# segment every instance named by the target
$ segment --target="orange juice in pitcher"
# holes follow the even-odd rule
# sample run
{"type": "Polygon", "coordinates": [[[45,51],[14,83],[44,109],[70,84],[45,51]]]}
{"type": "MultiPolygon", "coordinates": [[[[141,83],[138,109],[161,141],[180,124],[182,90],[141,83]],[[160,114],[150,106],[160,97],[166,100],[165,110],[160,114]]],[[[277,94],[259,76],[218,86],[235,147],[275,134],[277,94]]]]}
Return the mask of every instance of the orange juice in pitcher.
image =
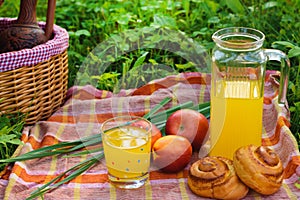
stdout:
{"type": "Polygon", "coordinates": [[[257,30],[249,28],[239,27],[232,27],[219,30],[212,37],[215,43],[212,55],[211,101],[210,136],[209,142],[210,146],[209,155],[216,156],[223,156],[228,158],[232,158],[234,153],[239,147],[251,144],[260,146],[261,142],[263,126],[263,105],[264,83],[267,60],[273,60],[281,62],[281,73],[280,88],[278,100],[278,104],[284,104],[286,100],[286,92],[288,80],[289,62],[287,56],[279,50],[269,49],[263,49],[264,34],[257,30]]]}
{"type": "Polygon", "coordinates": [[[263,97],[248,93],[250,87],[256,88],[259,92],[260,84],[258,81],[239,82],[229,81],[218,81],[215,87],[223,87],[221,90],[226,93],[225,96],[221,94],[211,96],[211,102],[212,106],[211,114],[210,129],[211,136],[210,141],[212,146],[210,154],[215,156],[220,155],[231,158],[235,150],[242,146],[250,144],[261,145],[262,118],[263,102],[263,97]],[[242,94],[235,94],[236,90],[233,89],[236,87],[244,87],[242,94]]]}

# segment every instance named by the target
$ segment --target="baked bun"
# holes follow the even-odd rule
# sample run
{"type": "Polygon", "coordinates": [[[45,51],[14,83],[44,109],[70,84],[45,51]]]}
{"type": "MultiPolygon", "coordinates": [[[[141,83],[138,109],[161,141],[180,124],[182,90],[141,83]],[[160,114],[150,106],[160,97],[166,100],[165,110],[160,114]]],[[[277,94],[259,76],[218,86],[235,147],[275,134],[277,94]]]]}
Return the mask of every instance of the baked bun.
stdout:
{"type": "Polygon", "coordinates": [[[188,185],[192,192],[200,196],[205,197],[219,199],[240,199],[247,195],[248,191],[248,187],[240,181],[235,172],[233,165],[233,161],[226,158],[213,156],[211,157],[205,157],[199,160],[192,164],[189,171],[188,180],[188,185]]]}
{"type": "Polygon", "coordinates": [[[283,178],[283,168],[282,163],[277,155],[274,151],[267,147],[262,146],[258,147],[254,145],[249,145],[244,147],[239,148],[235,153],[233,159],[234,167],[237,174],[244,183],[251,188],[257,192],[261,194],[268,195],[272,194],[278,191],[282,184],[283,178]]]}

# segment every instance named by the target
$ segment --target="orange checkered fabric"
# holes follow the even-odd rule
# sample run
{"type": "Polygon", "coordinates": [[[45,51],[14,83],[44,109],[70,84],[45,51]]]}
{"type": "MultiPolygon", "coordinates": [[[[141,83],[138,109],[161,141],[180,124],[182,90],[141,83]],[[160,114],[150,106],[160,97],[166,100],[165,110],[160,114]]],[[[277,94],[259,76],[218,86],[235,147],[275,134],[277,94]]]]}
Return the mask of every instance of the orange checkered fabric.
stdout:
{"type": "MultiPolygon", "coordinates": [[[[42,147],[64,141],[70,141],[94,134],[99,134],[99,127],[103,121],[115,115],[128,114],[142,116],[158,103],[165,97],[171,97],[172,101],[166,105],[165,109],[184,102],[192,101],[196,104],[209,101],[210,81],[210,74],[192,73],[183,73],[156,80],[136,89],[122,90],[116,94],[106,91],[100,91],[91,86],[75,87],[69,89],[65,104],[46,121],[40,121],[35,125],[24,129],[22,138],[25,143],[19,153],[24,153],[42,147]]],[[[107,171],[104,160],[100,160],[98,164],[68,183],[46,194],[45,199],[124,199],[198,199],[200,198],[191,192],[187,185],[187,174],[190,164],[182,172],[171,174],[163,173],[151,166],[150,173],[150,179],[145,186],[135,190],[120,190],[108,184],[107,171]]],[[[296,199],[300,197],[300,191],[295,185],[300,175],[300,155],[296,141],[289,129],[289,110],[285,107],[280,107],[277,103],[278,84],[275,79],[277,72],[268,71],[265,86],[263,123],[264,131],[262,138],[262,143],[274,149],[279,155],[285,167],[284,178],[284,183],[278,192],[270,196],[261,196],[253,191],[249,192],[245,199],[296,199]]],[[[12,167],[11,172],[0,179],[0,196],[4,199],[24,199],[40,186],[76,164],[93,155],[86,155],[79,157],[68,157],[56,156],[15,163],[12,167]]],[[[197,160],[197,154],[194,154],[191,163],[197,160]]]]}

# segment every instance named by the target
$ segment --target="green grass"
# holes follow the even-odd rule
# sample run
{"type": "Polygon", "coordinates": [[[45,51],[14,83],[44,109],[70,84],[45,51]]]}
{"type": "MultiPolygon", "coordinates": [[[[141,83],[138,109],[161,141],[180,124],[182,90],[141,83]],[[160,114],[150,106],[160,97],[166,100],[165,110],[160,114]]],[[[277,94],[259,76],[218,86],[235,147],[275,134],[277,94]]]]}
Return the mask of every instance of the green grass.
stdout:
{"type": "MultiPolygon", "coordinates": [[[[7,115],[1,115],[0,118],[0,159],[7,159],[11,157],[14,153],[16,149],[18,146],[23,144],[20,140],[22,134],[21,132],[23,128],[24,124],[24,115],[20,114],[13,114],[15,115],[9,114],[5,114],[7,115]]],[[[4,169],[7,164],[5,163],[1,163],[0,166],[0,172],[4,169]]]]}
{"type": "MultiPolygon", "coordinates": [[[[265,48],[279,48],[289,56],[292,66],[290,73],[289,89],[287,95],[291,113],[291,130],[300,144],[300,52],[300,0],[288,0],[268,1],[264,0],[254,1],[227,0],[223,1],[201,0],[184,0],[180,1],[168,0],[133,0],[129,1],[121,0],[108,1],[96,0],[65,0],[57,1],[56,16],[56,24],[67,29],[70,35],[69,60],[69,86],[79,83],[95,82],[98,89],[113,90],[117,91],[121,88],[137,87],[152,79],[178,72],[194,71],[198,68],[177,54],[178,52],[187,50],[184,44],[178,48],[176,52],[154,49],[152,45],[158,40],[163,43],[168,41],[167,35],[161,38],[153,38],[151,34],[158,28],[184,32],[187,37],[191,38],[210,52],[214,44],[211,39],[211,35],[218,29],[233,26],[244,26],[256,28],[265,33],[266,37],[265,48]],[[93,74],[79,70],[88,54],[91,58],[99,56],[99,52],[91,52],[97,45],[102,43],[103,54],[112,50],[117,42],[121,39],[135,43],[139,40],[139,32],[131,31],[135,29],[142,30],[147,33],[145,37],[150,38],[148,45],[144,48],[111,57],[105,56],[101,63],[109,65],[106,70],[93,74]],[[170,67],[157,70],[161,64],[170,67]],[[138,69],[143,68],[143,73],[139,73],[138,69]]],[[[0,9],[1,17],[16,17],[18,12],[19,0],[7,0],[0,9]]],[[[37,12],[38,20],[45,21],[47,0],[39,0],[37,12]]],[[[118,48],[124,50],[132,48],[129,43],[119,44],[118,48]]],[[[269,69],[278,69],[277,64],[270,64],[269,69]]],[[[93,60],[89,62],[100,62],[100,60],[93,60]]]]}

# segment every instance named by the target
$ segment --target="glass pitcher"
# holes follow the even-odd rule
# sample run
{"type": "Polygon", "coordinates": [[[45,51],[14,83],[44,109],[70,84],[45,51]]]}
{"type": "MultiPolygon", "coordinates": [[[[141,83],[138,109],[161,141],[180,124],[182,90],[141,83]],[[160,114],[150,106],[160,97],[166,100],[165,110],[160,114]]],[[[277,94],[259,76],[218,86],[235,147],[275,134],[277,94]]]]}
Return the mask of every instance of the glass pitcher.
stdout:
{"type": "Polygon", "coordinates": [[[219,30],[212,35],[215,46],[212,53],[212,68],[211,91],[211,107],[210,130],[210,146],[209,155],[216,156],[223,156],[231,159],[235,150],[240,147],[248,144],[261,145],[262,132],[263,126],[262,122],[263,108],[264,84],[267,61],[272,60],[281,62],[281,72],[280,89],[278,98],[279,104],[284,104],[286,100],[286,93],[288,82],[288,74],[290,65],[287,57],[283,52],[273,49],[263,49],[262,47],[265,37],[262,32],[254,29],[241,27],[233,27],[219,30]]]}

